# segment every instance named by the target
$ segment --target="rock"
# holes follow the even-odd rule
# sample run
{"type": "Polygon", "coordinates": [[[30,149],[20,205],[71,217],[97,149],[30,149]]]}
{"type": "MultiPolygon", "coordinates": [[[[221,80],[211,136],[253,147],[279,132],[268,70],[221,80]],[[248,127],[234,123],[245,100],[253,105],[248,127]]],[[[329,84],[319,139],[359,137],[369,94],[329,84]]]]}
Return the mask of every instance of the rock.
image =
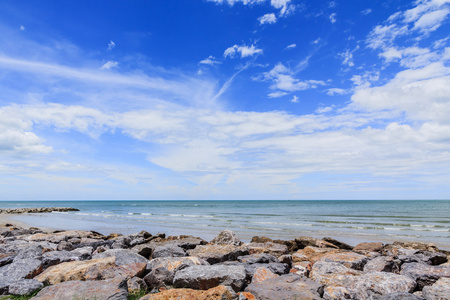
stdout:
{"type": "Polygon", "coordinates": [[[267,242],[269,243],[248,243],[243,245],[248,249],[249,253],[249,254],[266,253],[273,255],[277,257],[283,255],[288,254],[288,249],[286,245],[283,245],[271,242],[267,242]]]}
{"type": "Polygon", "coordinates": [[[243,245],[241,241],[236,235],[233,231],[227,229],[219,233],[219,235],[215,237],[211,242],[210,240],[210,244],[217,245],[229,245],[238,246],[243,245]]]}
{"type": "MultiPolygon", "coordinates": [[[[58,244],[57,249],[59,251],[65,250],[68,251],[74,250],[74,247],[72,243],[64,241],[62,241],[58,244]]],[[[81,239],[80,240],[81,242],[81,239]]]]}
{"type": "Polygon", "coordinates": [[[345,286],[351,293],[354,299],[376,299],[383,295],[401,292],[412,293],[416,287],[416,283],[414,280],[407,276],[384,272],[371,272],[358,276],[354,276],[357,278],[352,283],[345,286]]]}
{"type": "Polygon", "coordinates": [[[148,287],[144,280],[138,277],[133,277],[127,280],[128,292],[130,293],[134,293],[139,292],[142,290],[147,290],[148,288],[148,287]]]}
{"type": "Polygon", "coordinates": [[[165,239],[165,240],[158,242],[154,242],[156,246],[162,245],[166,245],[170,244],[175,245],[182,248],[186,250],[190,250],[195,248],[200,245],[205,245],[208,243],[202,239],[201,238],[187,235],[182,235],[180,236],[170,236],[165,239]]]}
{"type": "Polygon", "coordinates": [[[259,254],[255,254],[243,256],[238,257],[237,259],[239,262],[252,264],[255,263],[269,263],[273,262],[278,263],[280,262],[276,257],[270,254],[266,253],[257,253],[259,254]]]}
{"type": "Polygon", "coordinates": [[[306,267],[304,264],[296,264],[295,266],[294,264],[289,272],[290,273],[296,274],[303,277],[308,277],[309,271],[307,264],[306,263],[306,267]]]}
{"type": "Polygon", "coordinates": [[[114,266],[110,268],[107,268],[99,272],[97,279],[123,278],[128,279],[134,277],[142,277],[144,276],[146,272],[146,268],[147,264],[145,263],[132,263],[134,264],[130,264],[118,266],[114,266]]]}
{"type": "Polygon", "coordinates": [[[126,281],[114,279],[108,279],[110,280],[87,281],[80,281],[76,280],[63,282],[55,285],[44,287],[36,296],[31,299],[35,300],[73,299],[84,299],[107,300],[126,300],[128,295],[127,286],[126,281]]]}
{"type": "Polygon", "coordinates": [[[174,272],[170,271],[163,267],[159,267],[154,269],[149,273],[143,279],[148,287],[150,289],[163,287],[170,286],[173,284],[174,276],[174,272]]]}
{"type": "Polygon", "coordinates": [[[338,286],[330,285],[331,286],[326,286],[324,289],[323,299],[329,300],[340,299],[352,299],[352,297],[349,290],[346,288],[342,286],[338,286]]]}
{"type": "Polygon", "coordinates": [[[278,256],[278,260],[282,263],[285,263],[289,265],[292,265],[293,259],[292,260],[292,255],[288,254],[287,255],[283,255],[279,257],[278,256]]]}
{"type": "Polygon", "coordinates": [[[148,259],[150,259],[151,256],[154,248],[154,246],[147,244],[139,244],[141,245],[137,245],[130,249],[132,251],[148,259]]]}
{"type": "Polygon", "coordinates": [[[383,244],[380,242],[362,242],[364,243],[360,243],[353,248],[353,251],[366,251],[377,252],[381,252],[383,249],[383,244]]]}
{"type": "Polygon", "coordinates": [[[36,280],[32,279],[21,279],[17,281],[16,281],[9,286],[9,294],[22,296],[23,295],[28,295],[44,287],[44,285],[40,282],[36,280]]]}
{"type": "Polygon", "coordinates": [[[275,274],[269,269],[266,267],[260,267],[256,269],[252,278],[252,283],[259,283],[271,278],[275,278],[280,276],[276,274],[275,274]]]}
{"type": "Polygon", "coordinates": [[[248,292],[241,292],[239,293],[238,294],[238,300],[256,300],[255,296],[252,294],[248,292]]]}
{"type": "Polygon", "coordinates": [[[399,292],[397,293],[393,293],[384,295],[379,298],[379,300],[426,300],[423,298],[410,293],[404,292],[399,292]]]}
{"type": "Polygon", "coordinates": [[[301,236],[303,237],[296,238],[295,241],[297,243],[298,249],[302,249],[308,246],[311,246],[321,248],[332,248],[337,249],[339,248],[335,245],[326,241],[311,237],[301,236]]]}
{"type": "Polygon", "coordinates": [[[182,268],[187,266],[202,265],[210,265],[205,261],[197,257],[179,257],[181,258],[173,257],[166,257],[164,258],[159,258],[153,259],[147,264],[147,268],[148,270],[152,270],[159,267],[163,267],[170,271],[173,271],[177,269],[182,269],[182,268]]]}
{"type": "Polygon", "coordinates": [[[434,266],[422,263],[407,263],[402,265],[402,269],[400,274],[409,276],[417,282],[417,286],[418,290],[422,290],[424,286],[431,285],[435,283],[438,279],[442,277],[446,277],[446,278],[450,277],[450,266],[434,266]]]}
{"type": "Polygon", "coordinates": [[[193,249],[188,251],[189,256],[194,256],[202,259],[206,261],[210,264],[214,264],[226,261],[232,260],[236,260],[240,256],[248,255],[249,253],[248,249],[242,246],[222,245],[200,245],[193,249]]]}
{"type": "Polygon", "coordinates": [[[146,239],[142,238],[135,238],[133,239],[132,239],[129,245],[129,247],[134,247],[134,246],[146,243],[146,239]]]}
{"type": "Polygon", "coordinates": [[[289,265],[280,263],[271,263],[263,264],[257,263],[255,264],[244,264],[244,267],[248,277],[253,277],[256,270],[257,269],[261,267],[265,267],[269,269],[272,272],[279,275],[283,275],[289,273],[290,269],[289,265]]]}
{"type": "Polygon", "coordinates": [[[252,283],[244,290],[255,296],[256,299],[261,300],[271,300],[276,299],[291,300],[308,299],[315,300],[321,299],[322,286],[309,279],[293,274],[289,274],[274,278],[268,279],[260,283],[252,283]]]}
{"type": "Polygon", "coordinates": [[[153,294],[149,294],[139,299],[142,300],[173,300],[177,299],[190,300],[230,300],[234,299],[232,292],[223,285],[218,286],[207,290],[206,291],[189,289],[185,288],[177,289],[166,290],[159,293],[153,294]]]}
{"type": "Polygon", "coordinates": [[[220,285],[225,285],[230,286],[236,292],[242,290],[245,284],[246,274],[245,270],[243,266],[237,266],[215,265],[210,266],[206,265],[200,265],[198,266],[190,266],[177,272],[173,280],[174,286],[179,288],[188,287],[195,289],[201,289],[205,290],[220,285]]]}
{"type": "Polygon", "coordinates": [[[433,244],[424,243],[420,242],[394,242],[392,246],[393,247],[418,250],[424,251],[435,252],[440,252],[440,250],[433,244]]]}
{"type": "Polygon", "coordinates": [[[89,246],[84,247],[78,248],[77,249],[70,251],[70,255],[77,257],[80,260],[86,260],[91,259],[93,251],[93,247],[89,246]]]}
{"type": "Polygon", "coordinates": [[[376,271],[381,272],[388,272],[399,273],[400,269],[399,262],[392,257],[390,256],[380,256],[372,259],[367,262],[364,266],[364,272],[376,271]]]}
{"type": "Polygon", "coordinates": [[[36,259],[24,259],[18,260],[12,263],[7,265],[0,268],[0,281],[12,282],[21,279],[28,279],[32,278],[41,272],[43,268],[41,261],[36,259]]]}
{"type": "Polygon", "coordinates": [[[43,268],[46,269],[52,266],[65,262],[73,261],[77,261],[80,260],[78,256],[73,255],[68,251],[51,251],[44,253],[42,256],[42,260],[43,268]]]}
{"type": "Polygon", "coordinates": [[[16,261],[26,259],[41,259],[43,253],[43,249],[45,249],[40,245],[38,245],[32,244],[22,250],[20,250],[14,259],[14,261],[16,261]]]}
{"type": "Polygon", "coordinates": [[[138,254],[133,251],[126,249],[112,249],[104,252],[93,255],[93,259],[105,258],[110,257],[115,257],[115,261],[116,265],[126,265],[136,263],[148,263],[148,260],[144,257],[138,254]]]}
{"type": "Polygon", "coordinates": [[[308,246],[303,249],[298,250],[296,253],[292,254],[292,259],[294,263],[305,261],[310,261],[313,263],[320,260],[322,256],[326,254],[327,253],[336,253],[340,251],[340,250],[329,248],[321,248],[308,246]]]}
{"type": "Polygon", "coordinates": [[[112,249],[125,249],[129,248],[131,241],[131,239],[127,236],[122,236],[116,239],[116,240],[111,246],[112,249]]]}
{"type": "Polygon", "coordinates": [[[340,249],[345,250],[353,250],[354,247],[351,246],[345,243],[339,241],[333,238],[329,237],[324,237],[323,240],[334,245],[340,249]]]}
{"type": "Polygon", "coordinates": [[[252,237],[251,242],[252,243],[262,243],[273,242],[273,240],[269,238],[265,237],[256,236],[252,237]]]}
{"type": "Polygon", "coordinates": [[[72,238],[78,238],[83,239],[81,238],[101,239],[103,235],[90,231],[70,230],[68,231],[60,231],[52,233],[41,233],[35,234],[25,238],[25,240],[30,241],[46,241],[58,244],[62,241],[66,241],[72,238]]]}
{"type": "MultiPolygon", "coordinates": [[[[421,262],[432,265],[439,265],[444,263],[447,262],[447,257],[448,256],[443,253],[439,252],[434,252],[415,250],[410,250],[410,253],[404,254],[400,254],[398,255],[398,259],[405,263],[417,262],[421,262]]],[[[399,250],[399,254],[401,252],[400,248],[399,250]]]]}
{"type": "Polygon", "coordinates": [[[101,277],[100,273],[106,269],[111,268],[116,266],[114,257],[108,257],[104,258],[93,259],[88,261],[75,261],[62,263],[58,265],[50,267],[41,274],[35,277],[35,279],[46,284],[55,284],[66,281],[79,280],[91,280],[100,279],[101,277]]]}
{"type": "Polygon", "coordinates": [[[346,284],[350,283],[354,280],[356,276],[361,276],[362,272],[347,267],[339,263],[335,262],[319,261],[312,266],[310,277],[320,284],[327,285],[331,285],[346,286],[346,284]]]}
{"type": "Polygon", "coordinates": [[[446,300],[450,299],[450,278],[440,278],[440,279],[436,281],[433,285],[423,287],[423,296],[428,300],[446,300]]]}
{"type": "Polygon", "coordinates": [[[155,248],[152,254],[152,258],[167,257],[180,257],[187,256],[187,255],[184,249],[175,245],[172,245],[168,244],[170,245],[159,246],[155,248]]]}
{"type": "Polygon", "coordinates": [[[344,266],[358,270],[363,270],[364,266],[368,260],[367,256],[362,255],[352,252],[339,252],[335,253],[329,252],[330,253],[326,253],[319,259],[322,260],[336,262],[343,264],[344,266]]]}
{"type": "Polygon", "coordinates": [[[14,214],[33,213],[46,213],[55,211],[60,212],[79,211],[79,209],[67,207],[37,207],[33,208],[18,208],[14,209],[10,208],[0,209],[0,214],[14,214]]]}
{"type": "Polygon", "coordinates": [[[296,251],[300,249],[295,241],[296,240],[283,241],[285,240],[273,240],[273,243],[275,243],[287,246],[289,253],[295,252],[296,251]]]}
{"type": "Polygon", "coordinates": [[[8,264],[12,263],[16,255],[15,253],[0,253],[0,267],[1,267],[8,264]]]}

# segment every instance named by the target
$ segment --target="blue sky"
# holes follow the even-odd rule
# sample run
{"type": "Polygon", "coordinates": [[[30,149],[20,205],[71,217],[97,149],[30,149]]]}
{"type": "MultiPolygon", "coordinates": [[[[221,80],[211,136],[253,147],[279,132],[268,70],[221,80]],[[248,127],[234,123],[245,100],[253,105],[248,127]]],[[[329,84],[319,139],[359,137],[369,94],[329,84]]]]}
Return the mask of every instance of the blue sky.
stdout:
{"type": "Polygon", "coordinates": [[[444,199],[450,199],[450,0],[391,1],[206,0],[134,1],[23,1],[0,1],[0,200],[55,199],[444,199]]]}

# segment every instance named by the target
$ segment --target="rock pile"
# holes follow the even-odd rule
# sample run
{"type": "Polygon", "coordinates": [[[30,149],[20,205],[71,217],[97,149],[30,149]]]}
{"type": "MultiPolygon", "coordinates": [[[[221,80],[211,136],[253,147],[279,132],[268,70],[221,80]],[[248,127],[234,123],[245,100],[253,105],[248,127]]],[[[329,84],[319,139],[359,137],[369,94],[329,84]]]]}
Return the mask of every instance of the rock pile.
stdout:
{"type": "Polygon", "coordinates": [[[46,213],[55,211],[58,212],[79,211],[79,209],[67,207],[39,207],[35,208],[14,208],[16,209],[8,208],[0,209],[0,214],[15,214],[34,213],[46,213]]]}
{"type": "Polygon", "coordinates": [[[107,236],[91,231],[80,231],[76,230],[47,232],[34,228],[26,228],[10,225],[0,229],[0,294],[24,295],[38,293],[31,299],[127,299],[128,294],[146,290],[145,300],[170,299],[236,299],[240,300],[253,299],[423,299],[431,300],[450,299],[450,265],[447,253],[430,244],[397,242],[389,245],[378,243],[363,243],[353,247],[330,238],[318,239],[303,236],[291,241],[272,240],[264,237],[254,237],[250,243],[243,243],[230,231],[224,231],[209,243],[198,237],[154,235],[144,231],[129,235],[112,234],[107,236]]]}

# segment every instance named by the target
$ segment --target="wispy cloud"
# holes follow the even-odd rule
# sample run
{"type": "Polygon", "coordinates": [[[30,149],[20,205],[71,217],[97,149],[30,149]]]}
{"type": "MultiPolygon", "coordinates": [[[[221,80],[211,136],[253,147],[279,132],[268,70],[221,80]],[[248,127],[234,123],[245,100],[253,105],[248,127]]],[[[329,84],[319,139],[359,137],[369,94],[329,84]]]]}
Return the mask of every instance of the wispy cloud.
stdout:
{"type": "Polygon", "coordinates": [[[116,47],[116,45],[112,40],[108,43],[108,48],[106,49],[110,51],[116,47]]]}
{"type": "Polygon", "coordinates": [[[266,14],[259,18],[258,19],[260,23],[260,25],[267,24],[272,24],[276,23],[277,19],[274,13],[268,13],[270,14],[266,14]]]}
{"type": "Polygon", "coordinates": [[[207,58],[200,61],[199,64],[209,65],[213,65],[219,64],[223,63],[219,61],[212,55],[207,58]]]}
{"type": "Polygon", "coordinates": [[[100,69],[104,70],[108,70],[114,68],[118,66],[118,62],[116,61],[109,61],[107,62],[103,65],[102,66],[100,69]]]}
{"type": "Polygon", "coordinates": [[[233,58],[237,55],[235,54],[240,54],[240,58],[250,57],[254,55],[258,55],[263,53],[263,50],[261,49],[256,48],[253,44],[251,46],[241,45],[242,46],[235,45],[230,47],[225,50],[223,55],[226,59],[228,57],[233,58]]]}

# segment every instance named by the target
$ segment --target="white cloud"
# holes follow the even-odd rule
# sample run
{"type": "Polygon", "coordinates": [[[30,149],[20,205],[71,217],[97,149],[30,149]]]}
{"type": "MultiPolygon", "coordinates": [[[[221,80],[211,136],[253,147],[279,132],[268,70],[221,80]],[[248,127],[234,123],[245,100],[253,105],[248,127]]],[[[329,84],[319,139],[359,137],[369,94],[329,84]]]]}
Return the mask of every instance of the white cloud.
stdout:
{"type": "Polygon", "coordinates": [[[248,56],[258,55],[263,53],[263,50],[261,49],[256,48],[255,45],[251,45],[250,47],[245,45],[237,46],[239,45],[235,45],[228,48],[224,51],[224,55],[225,59],[227,57],[234,58],[236,54],[240,54],[241,58],[250,57],[248,56]]]}
{"type": "Polygon", "coordinates": [[[214,2],[218,4],[226,3],[230,5],[234,5],[236,3],[241,3],[244,5],[248,5],[259,4],[264,2],[267,0],[206,0],[209,2],[214,2]]]}
{"type": "Polygon", "coordinates": [[[318,44],[321,40],[321,38],[317,38],[317,39],[311,42],[311,44],[318,44]]]}
{"type": "Polygon", "coordinates": [[[267,24],[272,24],[276,23],[277,19],[274,13],[268,13],[270,14],[266,14],[259,18],[258,19],[260,23],[260,25],[267,24]]]}
{"type": "Polygon", "coordinates": [[[221,62],[217,60],[216,59],[215,57],[211,55],[207,58],[200,61],[199,64],[211,65],[220,64],[221,64],[221,62]]]}
{"type": "Polygon", "coordinates": [[[433,47],[434,49],[438,49],[444,47],[447,43],[447,42],[449,39],[449,37],[441,39],[440,39],[434,42],[433,47]]]}
{"type": "Polygon", "coordinates": [[[289,45],[285,48],[287,49],[291,49],[296,48],[297,45],[294,43],[289,45]]]}
{"type": "Polygon", "coordinates": [[[333,13],[329,15],[329,18],[330,22],[334,24],[335,22],[336,24],[337,18],[337,14],[335,13],[333,13]]]}
{"type": "Polygon", "coordinates": [[[103,65],[102,66],[100,69],[104,70],[108,70],[114,68],[118,66],[118,62],[116,61],[109,61],[107,62],[103,65]]]}
{"type": "Polygon", "coordinates": [[[290,101],[293,103],[299,103],[299,99],[295,94],[292,99],[290,101]]]}
{"type": "Polygon", "coordinates": [[[339,88],[331,88],[326,90],[327,95],[331,96],[338,95],[344,95],[349,93],[351,92],[345,89],[339,88]]]}
{"type": "Polygon", "coordinates": [[[109,51],[115,48],[116,46],[116,45],[112,40],[108,43],[108,47],[107,50],[109,50],[109,51]]]}
{"type": "Polygon", "coordinates": [[[446,8],[439,10],[430,12],[423,15],[414,23],[414,29],[418,29],[425,32],[430,32],[436,30],[437,28],[441,26],[442,21],[447,17],[450,12],[450,10],[446,8]]]}
{"type": "Polygon", "coordinates": [[[371,13],[372,11],[372,9],[368,8],[360,12],[364,15],[367,15],[371,13]]]}
{"type": "Polygon", "coordinates": [[[286,92],[276,91],[278,92],[269,93],[268,96],[270,98],[277,98],[290,94],[286,92]]]}
{"type": "Polygon", "coordinates": [[[21,30],[19,31],[24,31],[25,29],[25,28],[22,24],[19,29],[21,30]]]}
{"type": "Polygon", "coordinates": [[[321,114],[329,112],[333,110],[333,107],[327,106],[329,107],[321,107],[315,110],[317,111],[315,111],[317,114],[321,114]]]}
{"type": "Polygon", "coordinates": [[[271,0],[271,4],[274,8],[279,9],[280,9],[280,16],[284,16],[288,15],[294,11],[295,10],[295,6],[290,4],[291,0],[271,0]]]}
{"type": "Polygon", "coordinates": [[[343,60],[342,63],[344,65],[350,66],[348,67],[353,67],[354,65],[353,56],[353,52],[356,50],[352,51],[351,51],[347,49],[345,52],[339,53],[339,57],[340,55],[343,60]]]}

